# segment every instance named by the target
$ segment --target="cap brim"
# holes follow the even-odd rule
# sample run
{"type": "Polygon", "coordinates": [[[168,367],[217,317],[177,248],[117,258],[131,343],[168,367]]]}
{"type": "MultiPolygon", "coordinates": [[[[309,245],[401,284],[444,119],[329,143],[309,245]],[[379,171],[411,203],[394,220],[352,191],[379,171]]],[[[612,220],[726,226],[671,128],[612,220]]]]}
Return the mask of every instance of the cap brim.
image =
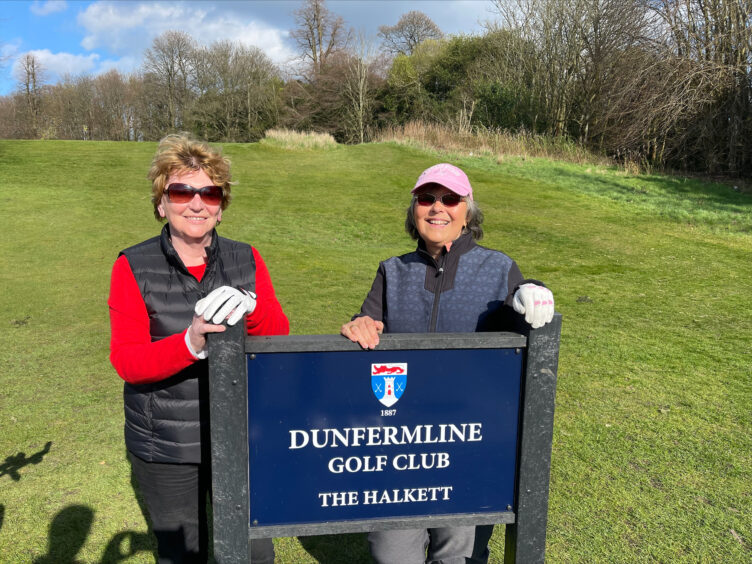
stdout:
{"type": "Polygon", "coordinates": [[[434,180],[429,180],[416,185],[411,191],[412,194],[416,193],[420,189],[427,185],[433,184],[441,186],[449,190],[458,195],[463,197],[471,195],[471,191],[464,188],[458,187],[454,187],[443,182],[438,182],[434,180]]]}

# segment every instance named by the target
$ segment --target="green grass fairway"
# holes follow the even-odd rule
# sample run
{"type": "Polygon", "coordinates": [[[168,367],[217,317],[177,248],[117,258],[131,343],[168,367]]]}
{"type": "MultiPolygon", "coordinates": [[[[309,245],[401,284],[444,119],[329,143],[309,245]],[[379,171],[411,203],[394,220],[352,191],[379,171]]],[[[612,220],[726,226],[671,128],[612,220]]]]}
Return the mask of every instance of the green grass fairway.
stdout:
{"type": "MultiPolygon", "coordinates": [[[[466,169],[486,218],[484,244],[515,257],[525,276],[544,280],[553,290],[563,323],[553,450],[547,556],[550,563],[749,563],[752,556],[752,198],[725,186],[659,176],[632,177],[611,169],[520,159],[491,160],[464,156],[452,160],[466,169]]],[[[0,351],[0,562],[50,564],[61,562],[153,562],[152,543],[131,484],[122,435],[122,384],[108,361],[109,329],[107,304],[110,270],[119,250],[157,234],[146,175],[156,144],[52,141],[0,141],[0,188],[5,216],[0,243],[0,323],[5,339],[0,351]]],[[[390,143],[294,151],[266,144],[225,145],[237,183],[219,233],[257,246],[265,259],[294,334],[332,333],[361,306],[380,260],[414,248],[402,227],[410,188],[423,168],[449,158],[390,143]]],[[[278,564],[368,562],[364,535],[277,539],[278,564]]],[[[504,531],[498,527],[492,541],[492,562],[503,562],[504,531]]]]}

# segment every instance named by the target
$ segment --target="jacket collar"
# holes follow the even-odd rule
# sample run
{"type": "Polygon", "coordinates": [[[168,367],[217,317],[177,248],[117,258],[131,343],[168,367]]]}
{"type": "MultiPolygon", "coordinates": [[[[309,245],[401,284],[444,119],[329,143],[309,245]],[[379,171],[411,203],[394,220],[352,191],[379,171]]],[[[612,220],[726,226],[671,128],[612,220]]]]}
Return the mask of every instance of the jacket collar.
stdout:
{"type": "MultiPolygon", "coordinates": [[[[468,233],[463,233],[452,243],[450,251],[447,251],[445,246],[442,250],[440,260],[446,260],[447,255],[459,258],[459,256],[464,254],[476,246],[475,240],[473,238],[471,233],[467,232],[468,233]]],[[[417,252],[422,256],[434,263],[436,262],[427,250],[425,243],[422,238],[418,238],[418,243],[417,252]]]]}

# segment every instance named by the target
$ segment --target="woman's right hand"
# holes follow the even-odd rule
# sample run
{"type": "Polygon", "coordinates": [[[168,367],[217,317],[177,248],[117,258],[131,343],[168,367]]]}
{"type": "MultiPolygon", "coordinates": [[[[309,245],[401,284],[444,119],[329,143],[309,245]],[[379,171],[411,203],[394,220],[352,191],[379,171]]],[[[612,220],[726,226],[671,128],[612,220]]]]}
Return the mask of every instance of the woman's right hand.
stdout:
{"type": "Polygon", "coordinates": [[[379,343],[379,335],[383,332],[384,326],[383,322],[375,320],[368,316],[362,316],[342,325],[341,330],[341,334],[354,342],[357,342],[363,349],[374,349],[379,343]]]}
{"type": "Polygon", "coordinates": [[[194,315],[192,322],[187,331],[186,336],[186,340],[190,345],[191,352],[198,358],[205,358],[204,350],[206,346],[206,334],[222,332],[227,328],[223,325],[213,324],[206,321],[202,315],[194,315]]]}

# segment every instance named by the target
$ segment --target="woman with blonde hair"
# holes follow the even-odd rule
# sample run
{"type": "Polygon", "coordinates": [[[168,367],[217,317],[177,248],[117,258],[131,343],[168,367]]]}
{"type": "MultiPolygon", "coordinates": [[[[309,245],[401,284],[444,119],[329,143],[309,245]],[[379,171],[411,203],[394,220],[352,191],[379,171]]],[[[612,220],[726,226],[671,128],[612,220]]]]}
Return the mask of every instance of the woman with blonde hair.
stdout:
{"type": "MultiPolygon", "coordinates": [[[[209,438],[206,334],[224,331],[229,326],[243,320],[250,335],[288,335],[290,325],[276,297],[267,268],[257,250],[247,244],[220,237],[215,229],[230,201],[230,163],[219,152],[183,133],[165,137],[159,144],[148,176],[152,183],[152,203],[156,220],[167,221],[159,235],[121,251],[113,266],[108,304],[111,323],[111,362],[124,383],[125,441],[133,473],[142,494],[156,539],[159,563],[207,562],[209,541],[206,507],[211,481],[209,438]]],[[[272,539],[253,541],[253,562],[268,564],[275,560],[272,539]]]]}

